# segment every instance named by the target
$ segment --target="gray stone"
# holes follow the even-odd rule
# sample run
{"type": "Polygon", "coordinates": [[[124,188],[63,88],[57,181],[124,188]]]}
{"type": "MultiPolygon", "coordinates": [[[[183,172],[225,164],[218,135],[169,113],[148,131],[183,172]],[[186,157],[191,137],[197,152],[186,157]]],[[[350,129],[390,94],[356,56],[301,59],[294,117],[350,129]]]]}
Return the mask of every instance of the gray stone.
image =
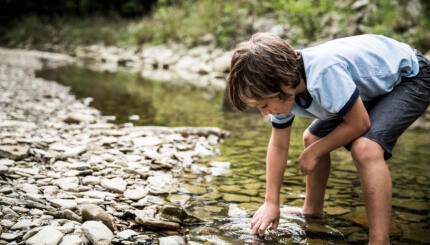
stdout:
{"type": "Polygon", "coordinates": [[[62,199],[56,198],[58,199],[53,199],[49,200],[51,204],[55,207],[58,207],[62,209],[73,209],[77,207],[77,203],[76,200],[72,199],[62,199]]]}
{"type": "Polygon", "coordinates": [[[55,227],[50,226],[46,226],[36,234],[27,240],[26,243],[28,245],[42,245],[40,244],[49,245],[57,245],[60,241],[62,238],[64,234],[56,229],[55,227]]]}
{"type": "Polygon", "coordinates": [[[56,184],[62,189],[66,191],[76,191],[79,185],[79,178],[77,177],[68,177],[66,178],[62,178],[54,181],[55,185],[56,184]]]}
{"type": "Polygon", "coordinates": [[[136,236],[140,233],[134,232],[136,231],[129,229],[127,229],[117,233],[116,236],[117,237],[123,240],[128,240],[132,238],[134,236],[136,236]]]}
{"type": "Polygon", "coordinates": [[[148,194],[148,190],[145,188],[141,186],[138,186],[133,188],[127,189],[124,193],[124,197],[128,199],[134,200],[138,200],[144,197],[148,194]]]}
{"type": "Polygon", "coordinates": [[[0,174],[6,174],[8,171],[8,166],[4,165],[6,164],[1,164],[0,162],[0,174]]]}
{"type": "Polygon", "coordinates": [[[93,220],[100,221],[106,225],[110,230],[114,231],[115,229],[114,224],[114,220],[113,216],[112,216],[103,209],[97,205],[91,204],[81,205],[80,208],[82,216],[82,220],[85,221],[93,220]]]}
{"type": "Polygon", "coordinates": [[[179,236],[169,236],[167,237],[163,237],[159,238],[159,245],[184,245],[185,243],[185,241],[183,237],[179,236]]]}
{"type": "Polygon", "coordinates": [[[135,221],[139,224],[150,227],[154,228],[172,230],[176,230],[180,228],[180,224],[176,222],[165,221],[163,220],[153,219],[137,217],[135,221]]]}
{"type": "Polygon", "coordinates": [[[26,157],[28,154],[30,148],[26,145],[0,145],[0,157],[9,158],[7,159],[16,160],[20,160],[26,157]]]}
{"type": "Polygon", "coordinates": [[[84,242],[79,235],[73,234],[69,234],[64,236],[59,244],[60,245],[78,245],[85,244],[84,242]]]}
{"type": "Polygon", "coordinates": [[[95,245],[110,245],[112,240],[114,236],[111,230],[101,222],[97,221],[86,221],[82,226],[82,231],[83,233],[90,242],[95,245]]]}
{"type": "Polygon", "coordinates": [[[19,236],[20,235],[16,233],[4,232],[0,234],[0,239],[3,239],[7,241],[12,241],[16,240],[19,236]]]}
{"type": "Polygon", "coordinates": [[[101,185],[107,189],[112,191],[115,192],[123,193],[126,190],[127,182],[122,179],[123,178],[117,177],[116,178],[108,179],[101,179],[101,185]]]}
{"type": "Polygon", "coordinates": [[[27,230],[37,225],[38,224],[34,222],[30,219],[20,219],[22,220],[18,220],[18,222],[14,224],[11,228],[11,230],[19,230],[23,229],[27,230]]]}

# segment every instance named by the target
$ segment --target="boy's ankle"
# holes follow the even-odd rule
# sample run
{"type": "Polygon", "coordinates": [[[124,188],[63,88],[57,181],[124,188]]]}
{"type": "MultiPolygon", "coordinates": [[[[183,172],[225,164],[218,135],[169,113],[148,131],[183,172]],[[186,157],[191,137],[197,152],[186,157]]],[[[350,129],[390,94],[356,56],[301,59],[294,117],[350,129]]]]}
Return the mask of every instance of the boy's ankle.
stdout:
{"type": "Polygon", "coordinates": [[[390,243],[390,241],[389,236],[380,236],[382,237],[373,236],[369,235],[369,240],[368,245],[389,245],[390,243]]]}
{"type": "Polygon", "coordinates": [[[319,210],[313,210],[315,209],[303,207],[302,209],[302,213],[304,216],[311,217],[323,217],[324,215],[324,214],[323,210],[317,209],[319,210]]]}

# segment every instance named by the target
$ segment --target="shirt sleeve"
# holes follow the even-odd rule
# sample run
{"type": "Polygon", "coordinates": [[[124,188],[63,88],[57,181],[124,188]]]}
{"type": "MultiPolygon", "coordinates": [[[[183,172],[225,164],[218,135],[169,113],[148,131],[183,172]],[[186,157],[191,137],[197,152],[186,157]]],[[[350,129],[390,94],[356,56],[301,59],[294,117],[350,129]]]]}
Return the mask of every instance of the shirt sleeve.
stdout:
{"type": "Polygon", "coordinates": [[[359,95],[359,91],[348,70],[345,64],[339,64],[335,64],[325,69],[314,81],[316,81],[310,89],[309,91],[319,104],[329,112],[335,114],[339,117],[343,117],[352,107],[359,95]]]}
{"type": "Polygon", "coordinates": [[[273,127],[279,129],[283,129],[288,127],[291,126],[295,116],[295,115],[291,113],[287,115],[283,114],[277,115],[271,115],[271,122],[273,127]]]}

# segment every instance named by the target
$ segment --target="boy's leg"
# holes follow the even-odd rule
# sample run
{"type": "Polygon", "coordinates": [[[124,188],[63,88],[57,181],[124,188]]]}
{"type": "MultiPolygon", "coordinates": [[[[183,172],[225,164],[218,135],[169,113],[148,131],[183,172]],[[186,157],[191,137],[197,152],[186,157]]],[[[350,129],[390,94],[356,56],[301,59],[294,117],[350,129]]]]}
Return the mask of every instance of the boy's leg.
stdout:
{"type": "Polygon", "coordinates": [[[366,207],[369,229],[369,244],[389,244],[389,236],[391,220],[392,186],[390,173],[384,159],[384,151],[378,143],[363,137],[361,137],[353,142],[351,149],[353,159],[358,171],[366,207]]]}
{"type": "Polygon", "coordinates": [[[392,156],[392,150],[397,140],[400,136],[420,115],[426,111],[430,101],[430,62],[423,57],[420,53],[416,53],[420,64],[420,71],[417,76],[410,78],[402,78],[402,82],[394,88],[392,92],[368,104],[368,111],[371,124],[371,128],[361,137],[357,139],[352,143],[351,150],[354,162],[358,170],[365,200],[369,224],[369,244],[389,244],[389,231],[391,220],[391,199],[392,185],[389,170],[384,161],[392,156]]]}
{"type": "MultiPolygon", "coordinates": [[[[323,215],[323,208],[325,191],[328,178],[330,171],[330,153],[321,158],[312,174],[306,176],[306,195],[304,204],[302,210],[303,214],[312,215],[323,215]]],[[[303,138],[305,148],[320,138],[312,134],[306,129],[303,138]]]]}

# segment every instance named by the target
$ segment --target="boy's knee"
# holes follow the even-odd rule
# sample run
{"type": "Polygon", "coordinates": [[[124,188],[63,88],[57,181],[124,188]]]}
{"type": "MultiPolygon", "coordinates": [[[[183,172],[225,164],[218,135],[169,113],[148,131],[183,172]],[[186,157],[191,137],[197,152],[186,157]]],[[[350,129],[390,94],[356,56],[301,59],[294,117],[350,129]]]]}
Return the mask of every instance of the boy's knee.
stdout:
{"type": "Polygon", "coordinates": [[[361,137],[353,141],[353,142],[351,146],[351,153],[355,163],[357,167],[359,167],[364,164],[369,163],[375,162],[375,160],[379,160],[381,157],[383,160],[383,156],[384,152],[381,146],[377,143],[369,139],[362,137],[361,137]]]}
{"type": "Polygon", "coordinates": [[[313,134],[307,129],[306,129],[303,134],[303,143],[306,148],[308,146],[319,139],[319,137],[318,137],[313,134]]]}

